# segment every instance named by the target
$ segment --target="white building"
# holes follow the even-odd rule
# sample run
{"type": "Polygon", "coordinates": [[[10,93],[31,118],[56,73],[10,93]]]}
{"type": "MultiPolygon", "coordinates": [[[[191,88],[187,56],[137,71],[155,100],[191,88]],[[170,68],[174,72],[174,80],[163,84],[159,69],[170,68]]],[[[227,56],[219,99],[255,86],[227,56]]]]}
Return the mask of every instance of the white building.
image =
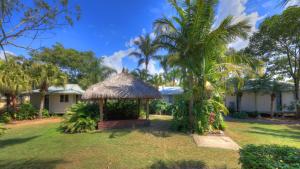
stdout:
{"type": "Polygon", "coordinates": [[[174,103],[174,97],[183,93],[184,92],[182,88],[177,86],[168,87],[166,86],[160,86],[159,89],[159,91],[164,101],[165,101],[171,104],[174,103]]]}
{"type": "MultiPolygon", "coordinates": [[[[66,109],[70,107],[72,105],[78,102],[81,98],[81,96],[84,92],[79,85],[75,84],[67,84],[63,87],[57,87],[53,86],[49,87],[48,92],[45,98],[45,109],[46,109],[51,113],[57,114],[61,114],[65,113],[66,109]]],[[[34,89],[30,95],[30,102],[34,107],[39,108],[40,106],[40,98],[41,98],[39,89],[35,90],[34,89]]]]}

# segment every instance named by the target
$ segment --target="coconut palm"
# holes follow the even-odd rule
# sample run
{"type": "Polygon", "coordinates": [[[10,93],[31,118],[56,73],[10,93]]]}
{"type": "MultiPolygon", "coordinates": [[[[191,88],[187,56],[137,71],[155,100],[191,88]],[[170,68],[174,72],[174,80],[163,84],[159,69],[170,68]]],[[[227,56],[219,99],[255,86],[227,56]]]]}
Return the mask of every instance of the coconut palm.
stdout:
{"type": "Polygon", "coordinates": [[[139,36],[139,38],[138,39],[134,41],[134,43],[137,47],[137,50],[128,54],[136,57],[139,59],[138,62],[138,66],[145,64],[145,69],[148,74],[148,66],[151,59],[158,59],[158,55],[157,57],[156,54],[157,50],[158,52],[159,46],[156,40],[151,38],[150,34],[146,34],[145,36],[139,36]]]}
{"type": "Polygon", "coordinates": [[[12,104],[12,108],[14,112],[16,111],[17,101],[17,96],[22,92],[30,90],[30,77],[27,75],[22,66],[22,63],[17,61],[16,58],[8,58],[7,62],[0,64],[0,93],[4,94],[6,96],[7,100],[7,108],[9,108],[10,104],[12,104]]]}
{"type": "Polygon", "coordinates": [[[209,80],[211,85],[216,87],[220,86],[220,79],[224,74],[237,67],[232,64],[227,63],[227,57],[225,53],[227,49],[227,45],[238,37],[241,38],[246,38],[251,28],[246,20],[236,22],[232,16],[225,18],[218,27],[213,28],[213,26],[215,15],[214,11],[217,1],[195,0],[196,1],[185,0],[183,3],[179,3],[175,0],[169,0],[170,3],[177,13],[177,15],[170,18],[164,17],[155,21],[155,26],[161,45],[169,51],[170,55],[169,61],[185,70],[188,77],[186,90],[189,94],[189,121],[192,129],[195,123],[193,111],[194,99],[199,103],[200,107],[203,105],[203,101],[207,100],[205,92],[205,84],[209,80]]]}
{"type": "Polygon", "coordinates": [[[52,86],[63,86],[66,84],[67,80],[67,75],[62,72],[61,71],[58,67],[52,64],[40,64],[34,63],[33,65],[32,63],[32,68],[30,69],[30,73],[32,77],[32,83],[34,87],[39,88],[41,96],[39,112],[39,116],[41,119],[42,115],[42,112],[44,108],[45,97],[49,87],[52,86]]]}

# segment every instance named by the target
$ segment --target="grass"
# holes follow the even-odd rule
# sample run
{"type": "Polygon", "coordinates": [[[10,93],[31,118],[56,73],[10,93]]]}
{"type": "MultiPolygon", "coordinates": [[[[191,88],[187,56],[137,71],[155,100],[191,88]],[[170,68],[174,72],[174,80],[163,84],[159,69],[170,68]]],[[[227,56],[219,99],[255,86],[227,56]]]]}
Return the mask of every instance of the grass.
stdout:
{"type": "MultiPolygon", "coordinates": [[[[152,121],[153,127],[149,128],[132,130],[128,129],[92,133],[78,134],[65,134],[61,133],[57,130],[59,123],[49,124],[43,124],[18,127],[8,130],[6,134],[0,137],[0,169],[25,168],[41,168],[45,169],[60,168],[86,168],[90,169],[97,168],[179,168],[200,168],[206,166],[214,168],[240,168],[238,161],[239,156],[237,152],[229,150],[196,147],[192,139],[189,135],[175,132],[170,132],[168,128],[170,117],[162,116],[152,116],[152,121]]],[[[225,132],[241,145],[252,143],[258,144],[267,143],[285,144],[292,146],[300,147],[300,135],[298,126],[276,125],[269,125],[250,123],[232,122],[228,122],[229,129],[225,132]]]]}

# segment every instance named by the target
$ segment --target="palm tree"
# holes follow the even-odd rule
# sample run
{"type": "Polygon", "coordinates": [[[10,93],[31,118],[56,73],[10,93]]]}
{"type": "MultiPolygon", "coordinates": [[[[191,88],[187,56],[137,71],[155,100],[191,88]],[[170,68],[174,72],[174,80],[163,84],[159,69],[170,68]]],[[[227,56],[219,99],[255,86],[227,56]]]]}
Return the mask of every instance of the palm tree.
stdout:
{"type": "Polygon", "coordinates": [[[144,81],[147,81],[151,76],[151,75],[147,73],[145,69],[139,70],[141,69],[136,69],[130,72],[134,77],[135,77],[140,79],[144,81]]]}
{"type": "Polygon", "coordinates": [[[17,101],[17,96],[22,92],[30,90],[30,78],[26,73],[23,68],[21,63],[16,60],[16,58],[15,58],[10,57],[5,63],[0,64],[0,93],[2,93],[6,96],[7,100],[7,109],[12,103],[12,108],[14,112],[16,111],[17,101]]]}
{"type": "Polygon", "coordinates": [[[158,89],[160,85],[161,86],[163,83],[162,75],[160,74],[156,74],[154,75],[153,75],[149,81],[150,83],[158,89]]]}
{"type": "Polygon", "coordinates": [[[226,64],[225,54],[228,44],[237,38],[246,38],[251,27],[246,20],[235,22],[232,16],[226,17],[216,29],[212,27],[214,21],[215,15],[214,11],[217,1],[195,0],[196,1],[185,0],[181,6],[176,0],[170,0],[170,3],[177,13],[177,15],[170,18],[164,17],[155,21],[155,25],[161,45],[169,51],[170,55],[170,60],[175,64],[183,69],[188,75],[187,88],[189,95],[189,117],[190,125],[191,129],[195,123],[193,115],[193,107],[195,98],[202,107],[205,100],[207,100],[205,92],[205,87],[206,81],[211,81],[211,84],[216,84],[216,86],[220,86],[220,72],[225,72],[222,70],[229,70],[227,67],[231,66],[233,69],[233,65],[226,64]]]}
{"type": "Polygon", "coordinates": [[[158,59],[158,56],[155,55],[159,48],[159,46],[156,40],[151,38],[150,34],[146,34],[145,36],[139,36],[139,38],[133,42],[137,46],[138,50],[130,53],[129,55],[131,55],[136,57],[139,59],[138,62],[138,66],[145,64],[145,69],[148,74],[148,66],[151,59],[158,59]]]}
{"type": "Polygon", "coordinates": [[[32,77],[32,83],[34,87],[39,88],[41,96],[39,112],[39,117],[42,118],[42,112],[44,108],[45,97],[48,91],[48,88],[51,86],[63,86],[66,84],[67,80],[67,75],[62,72],[61,71],[58,67],[52,64],[40,64],[34,63],[32,66],[31,70],[30,68],[30,73],[32,77]]]}

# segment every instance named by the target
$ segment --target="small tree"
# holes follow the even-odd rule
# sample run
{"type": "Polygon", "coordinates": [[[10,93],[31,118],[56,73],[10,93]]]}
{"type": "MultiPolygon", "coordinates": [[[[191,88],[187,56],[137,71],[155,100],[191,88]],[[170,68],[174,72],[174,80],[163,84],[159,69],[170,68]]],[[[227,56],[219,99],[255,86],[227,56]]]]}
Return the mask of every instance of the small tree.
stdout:
{"type": "Polygon", "coordinates": [[[7,62],[0,64],[0,93],[4,93],[7,98],[7,108],[9,108],[10,104],[12,104],[12,108],[14,112],[16,112],[17,102],[17,96],[22,92],[30,90],[30,77],[24,70],[22,66],[22,63],[17,61],[16,58],[11,57],[9,58],[8,58],[7,62]]]}
{"type": "Polygon", "coordinates": [[[130,55],[137,57],[139,59],[138,62],[138,66],[145,64],[145,70],[147,74],[148,72],[148,66],[151,59],[158,59],[159,57],[155,55],[159,48],[159,46],[156,40],[151,38],[150,34],[148,34],[144,36],[140,36],[138,39],[134,41],[134,44],[137,46],[138,50],[130,53],[130,55]]]}
{"type": "Polygon", "coordinates": [[[68,4],[68,0],[53,0],[50,2],[43,0],[38,0],[30,1],[27,3],[23,3],[26,1],[16,0],[1,0],[0,5],[0,47],[4,54],[6,61],[8,60],[7,55],[5,51],[5,46],[11,46],[19,48],[30,49],[30,45],[34,40],[38,38],[44,33],[49,30],[66,25],[73,25],[74,15],[79,19],[80,13],[80,9],[77,5],[74,11],[68,4]],[[21,44],[23,45],[17,44],[17,39],[24,38],[28,41],[27,45],[21,44]]]}
{"type": "Polygon", "coordinates": [[[64,86],[62,85],[66,84],[67,78],[66,74],[65,74],[56,66],[52,64],[38,64],[34,63],[30,71],[31,71],[32,81],[34,86],[38,88],[39,88],[41,96],[39,112],[39,116],[41,119],[42,115],[42,112],[44,108],[44,105],[45,97],[48,91],[48,88],[51,86],[64,86]]]}

